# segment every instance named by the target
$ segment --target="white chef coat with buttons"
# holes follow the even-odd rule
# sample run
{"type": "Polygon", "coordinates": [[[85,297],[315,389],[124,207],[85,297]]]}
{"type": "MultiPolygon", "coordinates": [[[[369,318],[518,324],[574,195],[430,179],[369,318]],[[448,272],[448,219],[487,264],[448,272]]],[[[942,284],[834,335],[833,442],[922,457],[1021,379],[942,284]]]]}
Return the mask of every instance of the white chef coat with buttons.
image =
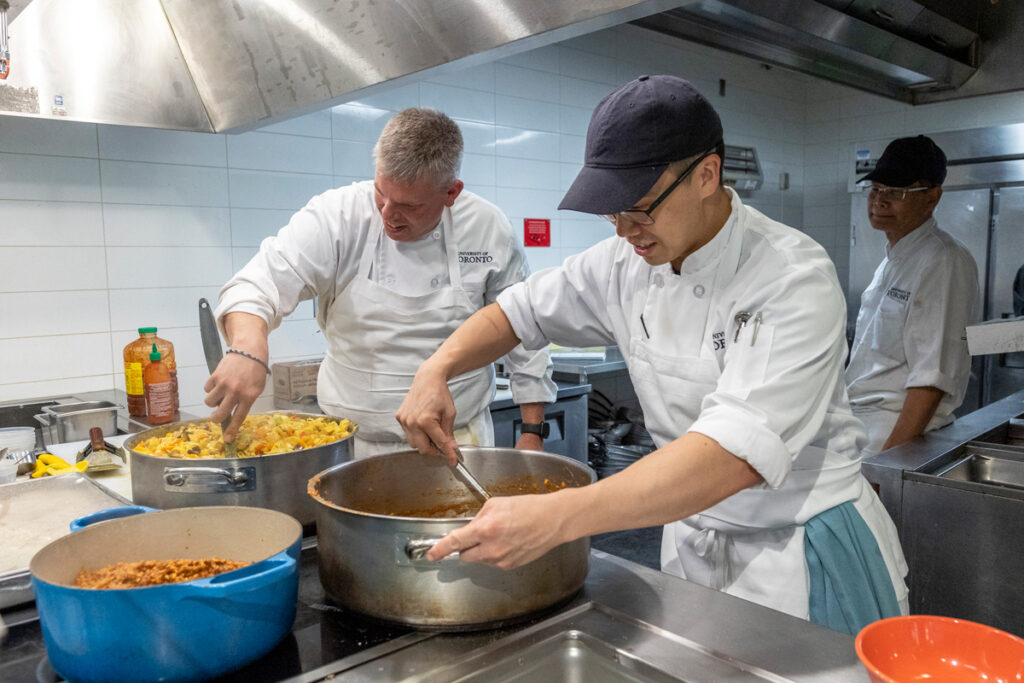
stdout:
{"type": "Polygon", "coordinates": [[[711,241],[685,259],[678,274],[669,265],[649,266],[624,239],[613,237],[503,292],[497,300],[526,348],[541,348],[550,342],[579,346],[617,343],[622,350],[649,430],[660,448],[691,431],[705,434],[758,471],[765,483],[736,494],[696,516],[666,526],[662,552],[663,570],[803,618],[808,618],[808,585],[803,524],[814,515],[851,500],[875,536],[901,603],[906,606],[905,565],[894,526],[860,472],[860,451],[865,442],[864,429],[849,409],[841,373],[846,354],[844,298],[832,264],[824,250],[810,238],[743,205],[731,189],[732,212],[725,225],[711,241]]]}
{"type": "Polygon", "coordinates": [[[970,374],[971,362],[965,338],[965,327],[979,321],[980,301],[977,265],[966,247],[938,227],[934,217],[930,219],[885,250],[887,254],[876,270],[872,281],[862,295],[850,361],[846,374],[850,402],[855,414],[864,421],[869,437],[868,455],[873,455],[881,449],[894,427],[907,395],[907,388],[933,386],[945,392],[925,432],[944,426],[954,421],[953,412],[963,401],[970,374]]]}
{"type": "MultiPolygon", "coordinates": [[[[386,237],[375,201],[372,180],[325,192],[312,199],[277,235],[264,240],[257,255],[223,287],[216,312],[217,318],[237,310],[261,316],[273,330],[303,300],[318,297],[318,320],[328,345],[318,380],[318,398],[323,411],[352,419],[359,424],[358,438],[387,445],[404,442],[404,434],[394,417],[418,367],[462,321],[478,309],[494,301],[501,291],[528,276],[528,264],[508,221],[496,206],[465,190],[451,208],[444,208],[439,226],[416,242],[400,243],[386,237]]],[[[557,388],[550,378],[548,350],[528,351],[520,346],[509,353],[510,386],[516,403],[553,402],[557,388]]],[[[457,409],[455,428],[467,427],[477,435],[495,387],[492,367],[454,378],[450,384],[457,409]]]]}

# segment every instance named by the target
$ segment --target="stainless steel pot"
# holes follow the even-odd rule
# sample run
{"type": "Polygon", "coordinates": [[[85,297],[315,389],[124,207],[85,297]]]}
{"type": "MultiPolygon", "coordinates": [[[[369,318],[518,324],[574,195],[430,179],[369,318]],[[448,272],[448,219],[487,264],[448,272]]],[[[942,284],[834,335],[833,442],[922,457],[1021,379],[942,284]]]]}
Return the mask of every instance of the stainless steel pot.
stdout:
{"type": "MultiPolygon", "coordinates": [[[[320,471],[352,459],[351,436],[326,445],[280,454],[224,459],[180,459],[149,455],[134,451],[135,446],[147,439],[162,436],[185,425],[205,423],[207,418],[165,425],[136,434],[124,442],[131,459],[132,500],[137,504],[161,509],[216,505],[233,505],[257,507],[275,510],[292,515],[303,525],[311,525],[316,519],[316,504],[306,493],[308,479],[320,471]]],[[[327,417],[320,415],[282,412],[282,414],[310,417],[327,417]]]]}
{"type": "MultiPolygon", "coordinates": [[[[310,480],[309,493],[316,500],[320,579],[328,595],[340,606],[383,620],[439,630],[467,630],[496,627],[519,621],[569,600],[583,585],[588,569],[589,538],[583,538],[557,547],[532,563],[510,571],[477,564],[465,564],[453,556],[434,563],[422,558],[424,552],[444,535],[467,524],[472,517],[432,518],[393,515],[410,511],[472,503],[476,499],[441,458],[403,451],[336,465],[310,480]]],[[[545,480],[570,487],[584,486],[597,480],[594,471],[576,460],[546,453],[505,448],[462,447],[466,465],[494,496],[545,490],[545,480]]]]}

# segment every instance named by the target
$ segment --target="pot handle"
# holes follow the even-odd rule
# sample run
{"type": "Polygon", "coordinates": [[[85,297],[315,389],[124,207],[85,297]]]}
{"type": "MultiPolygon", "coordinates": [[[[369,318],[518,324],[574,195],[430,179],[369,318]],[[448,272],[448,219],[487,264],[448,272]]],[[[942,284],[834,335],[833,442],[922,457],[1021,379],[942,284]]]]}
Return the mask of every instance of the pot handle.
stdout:
{"type": "Polygon", "coordinates": [[[197,589],[199,597],[220,598],[238,593],[243,590],[248,591],[262,589],[295,570],[296,558],[290,555],[286,550],[266,559],[233,571],[192,582],[191,586],[197,589]]]}
{"type": "Polygon", "coordinates": [[[150,512],[156,512],[157,510],[148,506],[133,505],[107,509],[73,520],[70,524],[70,528],[71,532],[76,532],[90,525],[103,521],[127,517],[150,512]]]}
{"type": "Polygon", "coordinates": [[[429,549],[441,541],[443,537],[422,538],[411,538],[406,541],[404,548],[405,555],[409,560],[416,561],[424,560],[429,549]]]}
{"type": "Polygon", "coordinates": [[[241,491],[253,490],[255,486],[255,468],[251,467],[227,468],[203,467],[165,467],[163,473],[165,488],[180,487],[183,491],[198,492],[241,491]]]}

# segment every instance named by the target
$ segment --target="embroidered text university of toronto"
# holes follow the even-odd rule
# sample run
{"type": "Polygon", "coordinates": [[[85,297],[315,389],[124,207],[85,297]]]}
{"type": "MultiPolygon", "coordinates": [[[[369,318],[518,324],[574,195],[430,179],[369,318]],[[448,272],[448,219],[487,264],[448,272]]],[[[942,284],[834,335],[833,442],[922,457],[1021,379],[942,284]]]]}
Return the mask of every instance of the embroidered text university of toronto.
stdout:
{"type": "Polygon", "coordinates": [[[895,287],[891,287],[886,291],[886,296],[901,303],[907,303],[911,295],[911,292],[895,287]]]}

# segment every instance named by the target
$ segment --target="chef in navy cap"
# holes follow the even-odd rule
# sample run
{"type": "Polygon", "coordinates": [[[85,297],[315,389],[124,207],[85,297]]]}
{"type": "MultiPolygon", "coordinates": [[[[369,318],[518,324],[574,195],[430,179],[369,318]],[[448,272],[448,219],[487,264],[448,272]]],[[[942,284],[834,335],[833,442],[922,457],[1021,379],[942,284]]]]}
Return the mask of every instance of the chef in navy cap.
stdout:
{"type": "Polygon", "coordinates": [[[826,251],[807,236],[743,204],[736,192],[722,184],[723,128],[715,109],[688,81],[672,76],[641,76],[601,100],[590,122],[582,168],[560,207],[600,216],[613,224],[616,234],[509,289],[463,324],[420,369],[397,416],[411,444],[425,454],[437,444],[453,464],[453,407],[445,381],[498,357],[521,342],[524,347],[618,345],[657,448],[627,468],[592,485],[533,496],[492,497],[472,522],[445,537],[427,555],[436,560],[458,550],[462,561],[512,568],[530,562],[563,542],[605,532],[665,524],[660,560],[663,571],[850,634],[877,619],[907,612],[906,567],[893,523],[859,470],[865,429],[851,413],[842,377],[846,353],[844,296],[826,251]]]}
{"type": "Polygon", "coordinates": [[[965,246],[939,227],[933,213],[942,196],[942,185],[947,175],[946,155],[930,138],[921,135],[893,140],[885,149],[874,169],[860,180],[866,181],[868,219],[872,227],[886,235],[886,254],[862,296],[850,362],[846,372],[849,398],[855,414],[865,423],[869,439],[868,456],[954,422],[953,412],[964,401],[972,363],[965,339],[965,327],[980,320],[980,294],[977,264],[965,246]]]}

